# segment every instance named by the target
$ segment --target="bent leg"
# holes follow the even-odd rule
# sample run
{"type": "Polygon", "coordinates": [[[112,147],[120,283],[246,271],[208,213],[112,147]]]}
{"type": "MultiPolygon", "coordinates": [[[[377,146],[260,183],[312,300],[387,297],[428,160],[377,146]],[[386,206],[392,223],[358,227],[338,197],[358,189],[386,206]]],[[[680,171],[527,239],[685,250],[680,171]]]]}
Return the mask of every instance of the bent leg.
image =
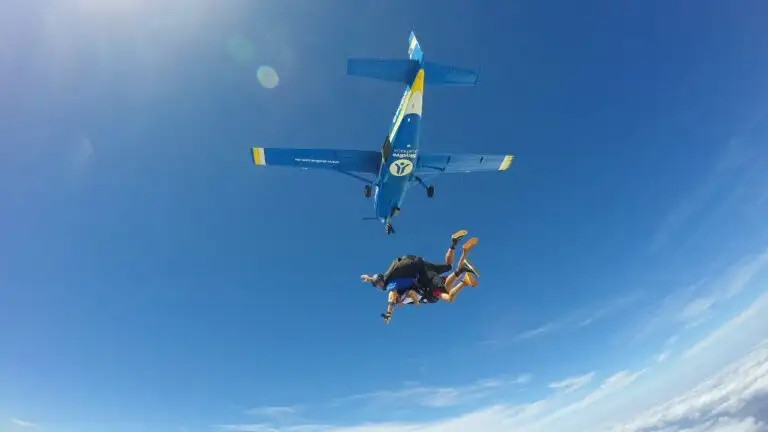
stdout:
{"type": "MultiPolygon", "coordinates": [[[[445,282],[449,287],[464,272],[470,269],[474,272],[474,270],[471,266],[467,266],[468,262],[466,256],[477,243],[478,239],[473,237],[467,241],[462,245],[462,252],[458,262],[457,269],[448,277],[452,280],[445,282]]],[[[449,263],[441,267],[435,266],[434,272],[443,273],[451,270],[452,266],[449,263]]],[[[453,251],[455,248],[455,244],[453,244],[446,255],[446,260],[450,258],[452,262],[453,256],[453,251]]]]}
{"type": "Polygon", "coordinates": [[[455,247],[451,246],[447,251],[444,258],[445,262],[445,266],[446,265],[452,266],[453,260],[454,262],[454,257],[455,247]]]}
{"type": "MultiPolygon", "coordinates": [[[[472,238],[465,243],[462,247],[462,252],[458,264],[457,268],[447,277],[445,282],[446,286],[453,286],[454,282],[460,277],[468,270],[474,272],[474,268],[468,265],[468,261],[466,260],[466,256],[472,248],[477,242],[477,238],[472,238]]],[[[451,269],[446,269],[447,271],[451,269]]]]}
{"type": "Polygon", "coordinates": [[[478,282],[469,274],[464,274],[464,277],[454,285],[447,294],[442,294],[441,299],[449,302],[453,302],[458,294],[465,286],[469,286],[476,287],[478,282]]]}
{"type": "Polygon", "coordinates": [[[441,293],[440,298],[445,301],[450,303],[454,302],[456,296],[463,288],[466,284],[463,280],[456,283],[451,290],[447,293],[441,293]]]}
{"type": "Polygon", "coordinates": [[[445,255],[445,264],[452,266],[454,259],[454,255],[455,249],[459,241],[465,237],[469,233],[465,230],[460,230],[456,232],[451,236],[451,244],[445,255]]]}

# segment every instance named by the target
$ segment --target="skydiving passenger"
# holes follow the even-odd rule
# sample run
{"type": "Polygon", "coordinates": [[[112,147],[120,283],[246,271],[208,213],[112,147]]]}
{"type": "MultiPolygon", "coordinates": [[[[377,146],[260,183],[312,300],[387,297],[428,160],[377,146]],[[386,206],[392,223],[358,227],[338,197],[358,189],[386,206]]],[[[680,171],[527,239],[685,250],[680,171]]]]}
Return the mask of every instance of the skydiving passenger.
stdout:
{"type": "Polygon", "coordinates": [[[466,258],[467,254],[477,242],[477,238],[470,238],[462,247],[462,253],[459,260],[458,269],[446,276],[442,276],[438,273],[451,271],[456,244],[468,233],[464,229],[453,235],[451,245],[445,256],[446,260],[445,264],[434,264],[424,261],[421,257],[407,256],[395,260],[388,271],[390,275],[395,274],[399,277],[389,277],[389,281],[385,286],[386,276],[378,274],[371,277],[364,275],[360,278],[365,282],[369,282],[379,289],[388,291],[388,303],[386,312],[382,314],[386,324],[390,321],[392,312],[396,304],[402,305],[407,304],[434,303],[440,300],[452,302],[458,294],[466,285],[477,286],[477,281],[472,275],[478,276],[477,271],[466,258]]]}
{"type": "Polygon", "coordinates": [[[440,300],[449,302],[453,302],[460,291],[466,286],[477,287],[477,279],[470,273],[465,270],[461,279],[456,279],[452,288],[447,289],[446,284],[447,276],[436,275],[440,280],[435,288],[425,288],[415,283],[415,279],[412,279],[413,285],[403,284],[409,288],[403,288],[391,282],[386,291],[396,293],[395,300],[396,304],[400,306],[411,304],[435,303],[440,300]]]}
{"type": "Polygon", "coordinates": [[[465,259],[460,263],[460,268],[446,277],[430,272],[433,278],[432,287],[421,287],[414,278],[400,278],[387,285],[388,299],[386,311],[381,315],[384,319],[385,323],[389,323],[395,305],[403,306],[407,304],[418,305],[424,303],[435,303],[441,300],[452,303],[463,288],[468,285],[473,287],[477,287],[477,281],[468,270],[474,268],[465,259]],[[463,273],[463,277],[459,278],[463,273]]]}
{"type": "MultiPolygon", "coordinates": [[[[467,234],[467,230],[459,230],[451,236],[451,244],[445,255],[444,264],[437,264],[427,261],[421,257],[411,255],[407,255],[399,257],[393,261],[385,273],[371,276],[365,274],[361,276],[361,280],[366,283],[370,283],[376,287],[382,290],[394,279],[402,277],[412,277],[416,276],[420,285],[424,287],[432,286],[432,281],[434,276],[429,273],[443,274],[451,270],[454,257],[454,252],[457,245],[467,234]]],[[[476,245],[478,238],[471,238],[462,245],[462,256],[469,252],[476,245]]]]}

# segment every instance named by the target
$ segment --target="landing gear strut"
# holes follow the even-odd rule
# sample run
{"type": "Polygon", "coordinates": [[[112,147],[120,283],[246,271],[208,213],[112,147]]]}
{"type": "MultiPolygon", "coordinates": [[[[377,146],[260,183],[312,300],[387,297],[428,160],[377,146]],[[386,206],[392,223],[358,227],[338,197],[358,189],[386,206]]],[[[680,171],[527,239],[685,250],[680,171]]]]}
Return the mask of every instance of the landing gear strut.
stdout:
{"type": "Polygon", "coordinates": [[[415,176],[415,180],[422,186],[426,189],[426,193],[428,198],[433,198],[435,189],[433,185],[426,185],[421,178],[415,176]]]}
{"type": "Polygon", "coordinates": [[[366,185],[364,188],[364,194],[366,198],[370,198],[372,194],[372,189],[370,185],[366,185]]]}
{"type": "Polygon", "coordinates": [[[394,228],[390,222],[391,218],[397,216],[399,213],[400,209],[397,207],[393,207],[390,211],[390,218],[387,219],[385,225],[385,229],[388,235],[394,234],[395,232],[394,228]]]}

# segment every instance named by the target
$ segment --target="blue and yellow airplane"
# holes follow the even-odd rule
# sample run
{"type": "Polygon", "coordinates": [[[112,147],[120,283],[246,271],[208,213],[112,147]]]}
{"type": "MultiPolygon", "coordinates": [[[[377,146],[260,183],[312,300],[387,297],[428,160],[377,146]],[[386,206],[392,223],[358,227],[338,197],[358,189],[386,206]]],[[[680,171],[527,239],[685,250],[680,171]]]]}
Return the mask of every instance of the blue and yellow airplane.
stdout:
{"type": "Polygon", "coordinates": [[[424,60],[422,51],[414,33],[410,33],[409,42],[409,60],[360,58],[348,60],[346,72],[350,75],[406,84],[406,88],[381,151],[337,149],[262,148],[256,147],[252,148],[253,163],[258,166],[275,166],[328,169],[359,179],[365,183],[364,192],[366,198],[373,196],[375,217],[383,223],[388,234],[394,233],[391,219],[399,213],[407,191],[414,183],[424,187],[429,198],[434,196],[434,185],[428,185],[424,180],[441,174],[507,170],[513,159],[513,155],[477,154],[452,154],[428,153],[420,150],[420,125],[422,110],[424,84],[435,85],[471,86],[477,85],[478,76],[474,71],[447,66],[424,60]]]}

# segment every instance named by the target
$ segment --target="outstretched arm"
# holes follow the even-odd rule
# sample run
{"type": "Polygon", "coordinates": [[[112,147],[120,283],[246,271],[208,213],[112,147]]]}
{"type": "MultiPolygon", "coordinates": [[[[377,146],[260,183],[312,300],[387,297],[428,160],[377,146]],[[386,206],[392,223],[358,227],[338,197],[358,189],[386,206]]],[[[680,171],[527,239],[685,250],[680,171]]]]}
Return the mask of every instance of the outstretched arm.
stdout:
{"type": "Polygon", "coordinates": [[[397,291],[390,291],[388,294],[388,301],[386,311],[383,315],[384,319],[385,319],[385,323],[389,323],[395,305],[397,301],[397,291]]]}

